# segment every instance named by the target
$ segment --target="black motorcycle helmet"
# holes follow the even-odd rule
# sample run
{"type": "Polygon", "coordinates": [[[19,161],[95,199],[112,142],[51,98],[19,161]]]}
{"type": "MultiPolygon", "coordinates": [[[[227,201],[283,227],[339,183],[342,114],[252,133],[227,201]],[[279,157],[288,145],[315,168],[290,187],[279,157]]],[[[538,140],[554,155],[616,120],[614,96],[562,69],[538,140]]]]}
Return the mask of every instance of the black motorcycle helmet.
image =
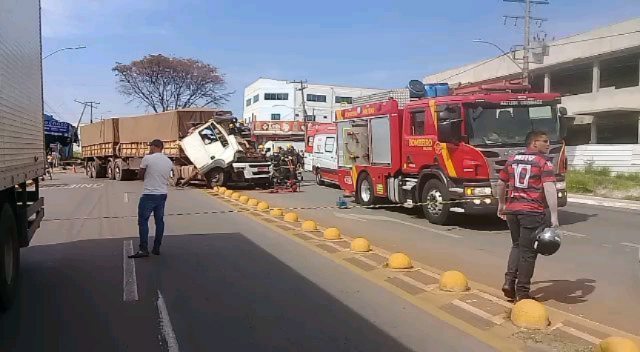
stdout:
{"type": "Polygon", "coordinates": [[[534,248],[538,254],[542,255],[547,256],[551,255],[555,253],[559,250],[561,243],[561,238],[559,230],[555,228],[542,228],[537,231],[535,240],[534,244],[534,248]]]}

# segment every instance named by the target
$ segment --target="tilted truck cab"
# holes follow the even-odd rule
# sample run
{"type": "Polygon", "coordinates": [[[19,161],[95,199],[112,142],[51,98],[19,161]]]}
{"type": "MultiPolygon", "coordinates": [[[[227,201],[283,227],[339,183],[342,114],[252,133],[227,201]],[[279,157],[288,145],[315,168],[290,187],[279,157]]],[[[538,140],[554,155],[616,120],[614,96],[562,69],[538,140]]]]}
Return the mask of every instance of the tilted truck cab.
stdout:
{"type": "Polygon", "coordinates": [[[370,205],[384,198],[411,208],[418,203],[431,223],[444,224],[450,222],[453,213],[477,214],[495,214],[497,209],[496,188],[499,172],[504,166],[509,156],[525,149],[525,135],[535,129],[547,132],[552,143],[550,153],[556,171],[559,206],[566,206],[566,189],[564,179],[566,160],[561,130],[562,118],[558,108],[559,98],[558,94],[527,93],[480,89],[469,93],[407,99],[390,99],[366,104],[338,112],[338,162],[341,187],[348,193],[353,193],[360,204],[370,205]]]}

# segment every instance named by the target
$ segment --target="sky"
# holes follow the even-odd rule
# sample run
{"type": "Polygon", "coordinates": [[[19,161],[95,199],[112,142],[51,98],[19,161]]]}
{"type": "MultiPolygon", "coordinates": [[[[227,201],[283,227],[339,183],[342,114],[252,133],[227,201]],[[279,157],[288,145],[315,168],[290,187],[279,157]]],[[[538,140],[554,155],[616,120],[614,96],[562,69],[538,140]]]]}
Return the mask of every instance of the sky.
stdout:
{"type": "MultiPolygon", "coordinates": [[[[73,100],[101,102],[93,118],[139,114],[147,111],[144,107],[119,94],[112,68],[116,62],[128,63],[150,54],[195,58],[218,67],[226,76],[228,91],[235,92],[225,106],[237,116],[242,116],[244,87],[261,77],[290,80],[306,79],[309,83],[332,84],[377,88],[401,88],[410,80],[498,55],[497,48],[472,42],[473,38],[489,40],[506,49],[523,42],[522,25],[504,24],[502,16],[523,14],[523,5],[499,0],[407,0],[395,1],[327,0],[311,3],[289,0],[266,1],[188,0],[42,0],[43,56],[65,46],[87,45],[87,49],[62,51],[43,61],[45,111],[65,121],[77,123],[83,106],[73,100]]],[[[639,0],[550,0],[550,4],[534,6],[534,15],[550,20],[535,30],[547,32],[549,39],[564,37],[640,16],[639,0]]]]}

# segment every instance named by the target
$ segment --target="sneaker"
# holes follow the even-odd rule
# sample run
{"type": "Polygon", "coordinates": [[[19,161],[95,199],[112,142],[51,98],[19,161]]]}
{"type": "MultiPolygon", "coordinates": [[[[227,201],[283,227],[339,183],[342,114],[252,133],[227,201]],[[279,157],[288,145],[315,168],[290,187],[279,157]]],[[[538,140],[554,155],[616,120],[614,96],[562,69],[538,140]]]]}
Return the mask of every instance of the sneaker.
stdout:
{"type": "Polygon", "coordinates": [[[141,258],[150,256],[148,251],[144,251],[140,250],[134,254],[128,256],[128,258],[141,258]]]}
{"type": "Polygon", "coordinates": [[[152,254],[156,255],[160,255],[160,251],[159,248],[155,248],[152,250],[152,254]]]}

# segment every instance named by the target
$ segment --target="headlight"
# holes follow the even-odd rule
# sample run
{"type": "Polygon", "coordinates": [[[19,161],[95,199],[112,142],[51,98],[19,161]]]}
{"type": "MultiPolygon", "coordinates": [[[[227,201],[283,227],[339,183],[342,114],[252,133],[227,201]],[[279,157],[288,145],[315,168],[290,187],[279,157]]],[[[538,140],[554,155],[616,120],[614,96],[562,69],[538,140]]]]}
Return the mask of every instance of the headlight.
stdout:
{"type": "Polygon", "coordinates": [[[564,189],[562,190],[566,189],[566,181],[561,181],[563,182],[557,182],[555,183],[556,189],[564,189]]]}
{"type": "Polygon", "coordinates": [[[476,187],[478,188],[472,187],[466,187],[465,190],[465,195],[470,196],[490,196],[492,195],[492,191],[491,187],[476,187]]]}

